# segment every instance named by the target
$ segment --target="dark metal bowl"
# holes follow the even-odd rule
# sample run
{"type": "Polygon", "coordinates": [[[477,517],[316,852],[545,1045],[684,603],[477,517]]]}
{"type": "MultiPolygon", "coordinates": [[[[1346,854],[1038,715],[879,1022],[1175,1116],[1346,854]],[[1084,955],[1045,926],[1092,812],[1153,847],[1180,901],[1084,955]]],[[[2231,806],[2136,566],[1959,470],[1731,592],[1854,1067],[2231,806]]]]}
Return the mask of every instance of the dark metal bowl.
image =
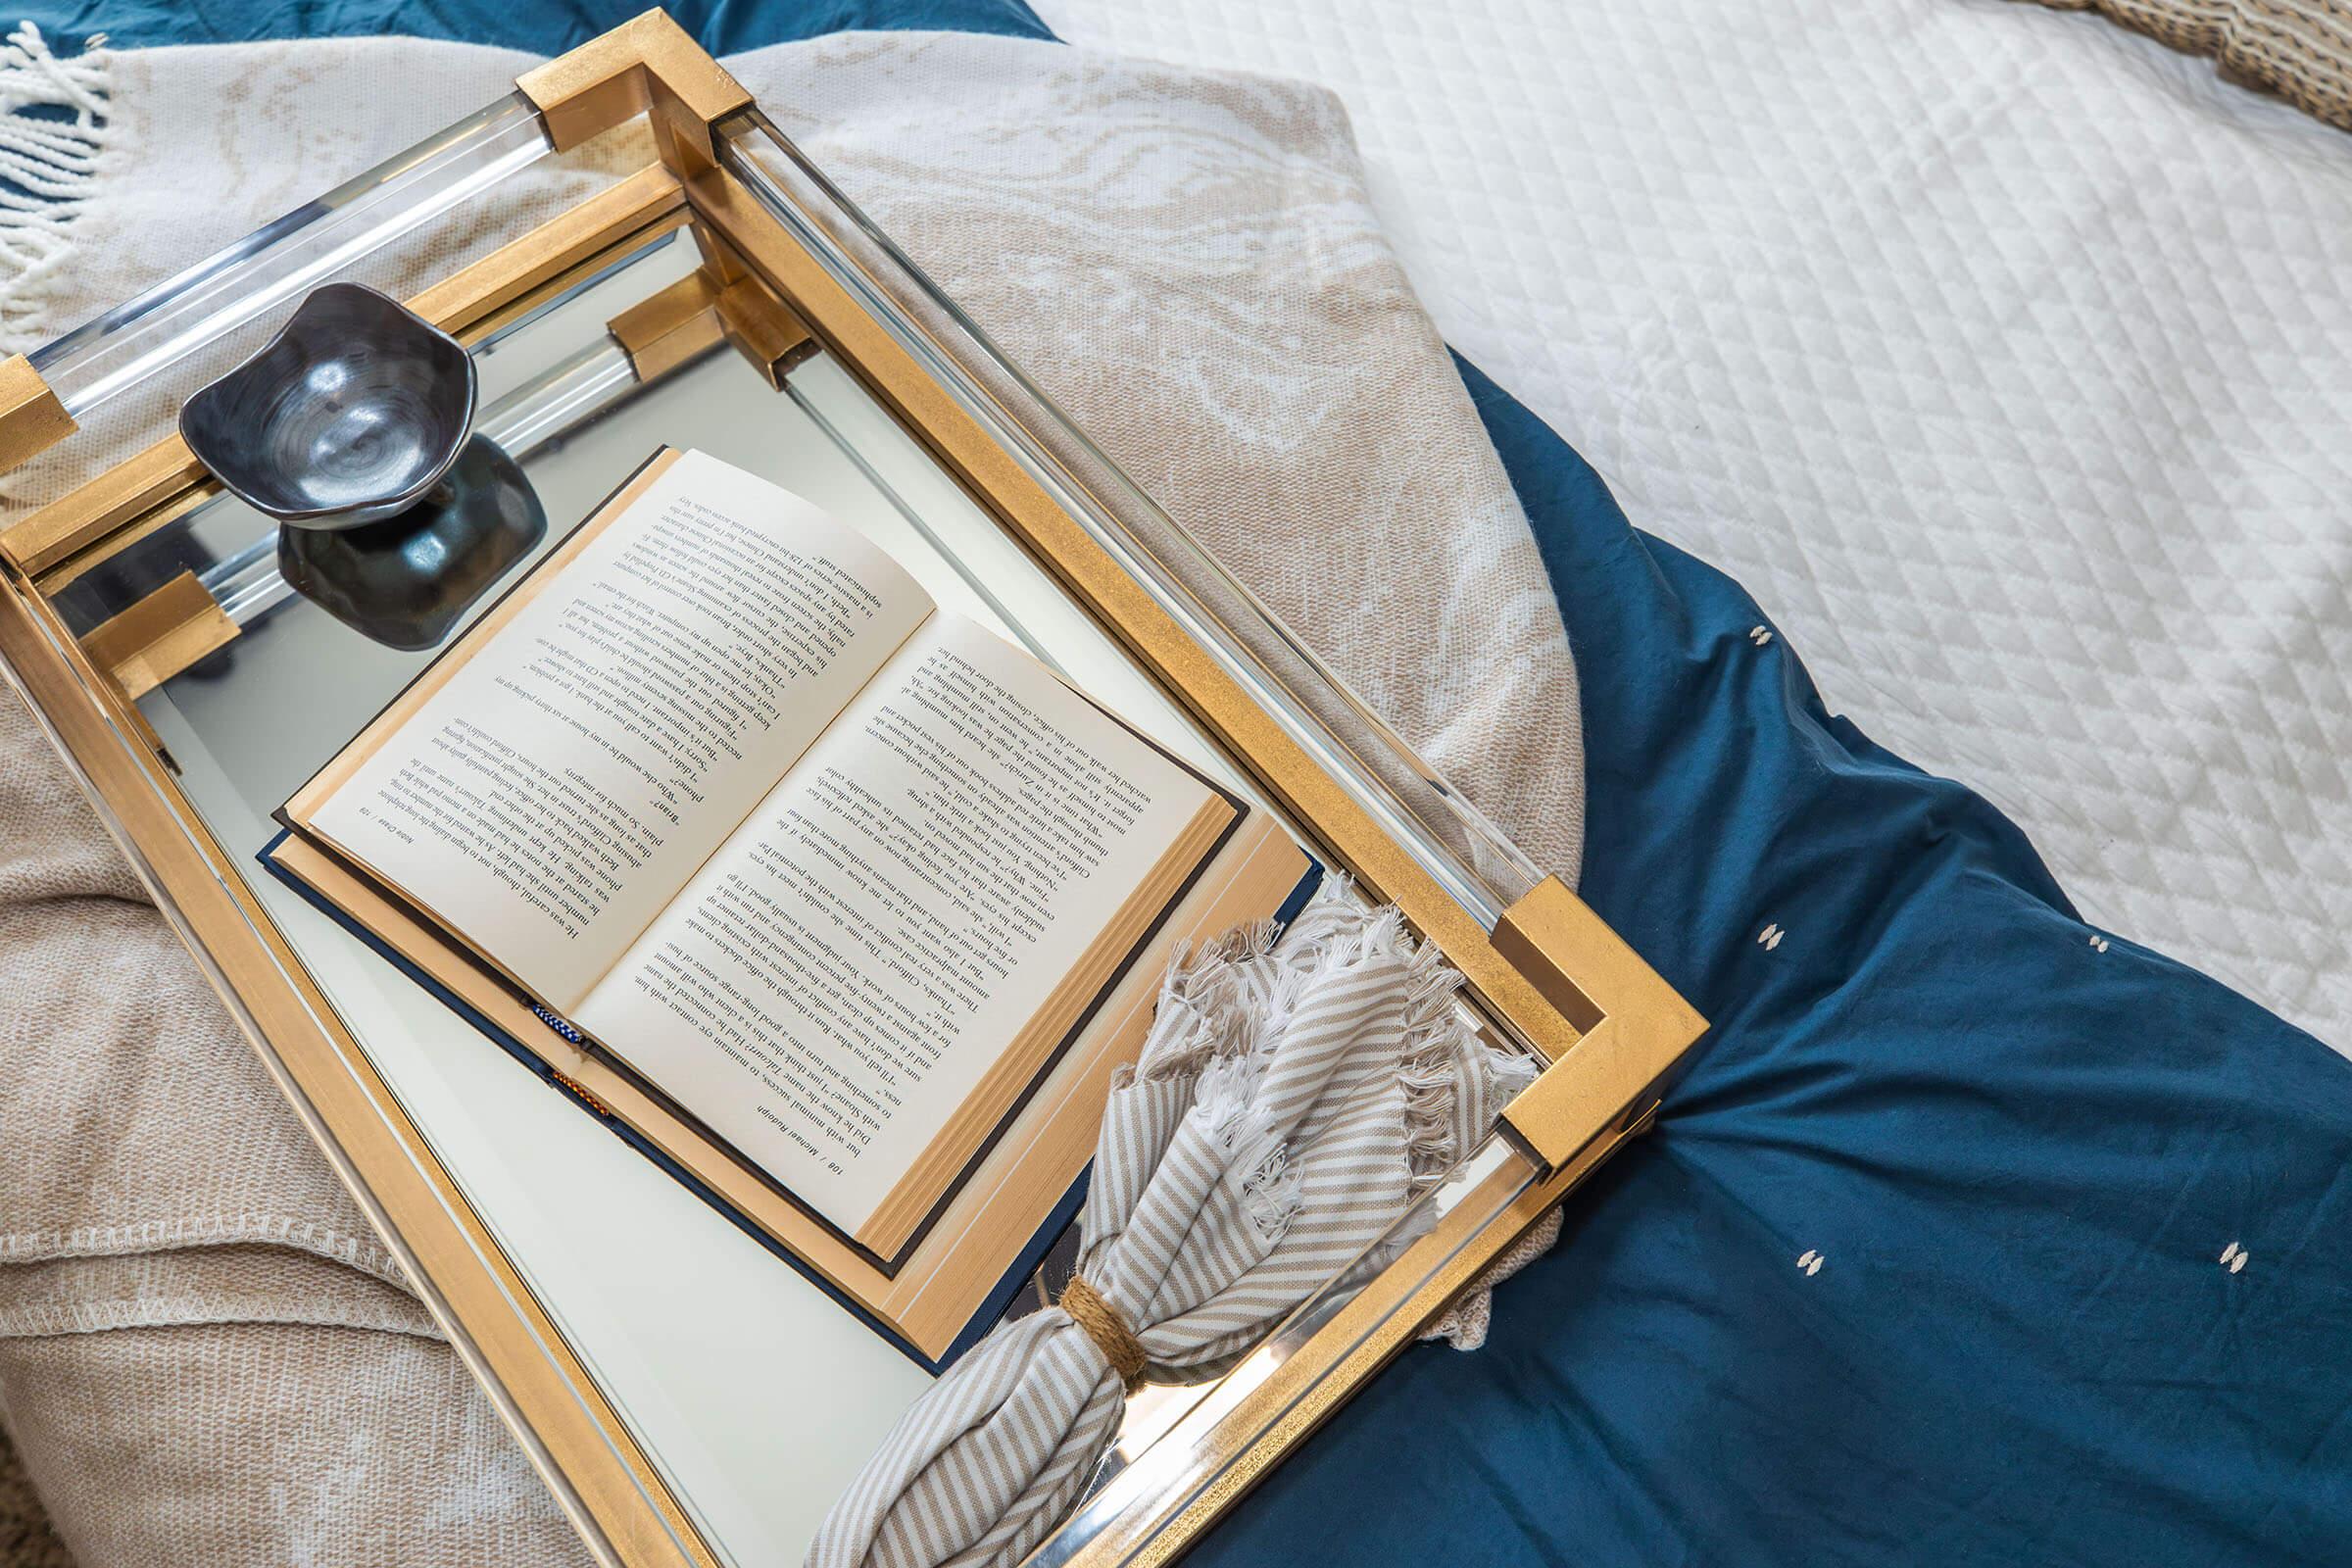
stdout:
{"type": "Polygon", "coordinates": [[[393,517],[352,529],[280,528],[276,553],[281,573],[292,588],[361,634],[391,648],[414,651],[438,646],[467,609],[545,536],[545,511],[517,464],[485,435],[471,436],[457,462],[428,499],[393,517]]]}
{"type": "Polygon", "coordinates": [[[311,292],[277,335],[250,359],[184,402],[178,425],[191,451],[225,487],[253,508],[288,525],[342,530],[389,517],[422,499],[441,481],[465,446],[477,395],[474,368],[463,345],[386,296],[362,284],[332,283],[311,292]]]}

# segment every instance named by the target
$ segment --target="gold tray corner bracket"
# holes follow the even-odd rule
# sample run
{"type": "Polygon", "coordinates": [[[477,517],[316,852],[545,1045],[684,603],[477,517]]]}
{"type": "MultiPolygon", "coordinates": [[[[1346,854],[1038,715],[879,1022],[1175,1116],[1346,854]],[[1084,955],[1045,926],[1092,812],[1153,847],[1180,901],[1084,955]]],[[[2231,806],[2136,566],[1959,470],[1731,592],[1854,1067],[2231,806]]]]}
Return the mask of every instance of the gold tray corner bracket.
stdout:
{"type": "Polygon", "coordinates": [[[516,87],[539,111],[541,120],[558,153],[568,150],[642,113],[652,117],[660,157],[683,179],[715,166],[712,127],[729,115],[753,107],[753,97],[663,10],[650,10],[516,78],[516,87]]]}
{"type": "Polygon", "coordinates": [[[24,355],[19,354],[0,362],[0,472],[10,471],[73,434],[79,426],[58,396],[24,355]]]}
{"type": "Polygon", "coordinates": [[[1505,1133],[1549,1172],[1569,1167],[1594,1140],[1644,1126],[1657,1107],[1663,1083],[1708,1026],[1706,1020],[1563,882],[1551,875],[1504,911],[1494,932],[1493,948],[1579,1031],[1577,1041],[1503,1109],[1505,1133]]]}

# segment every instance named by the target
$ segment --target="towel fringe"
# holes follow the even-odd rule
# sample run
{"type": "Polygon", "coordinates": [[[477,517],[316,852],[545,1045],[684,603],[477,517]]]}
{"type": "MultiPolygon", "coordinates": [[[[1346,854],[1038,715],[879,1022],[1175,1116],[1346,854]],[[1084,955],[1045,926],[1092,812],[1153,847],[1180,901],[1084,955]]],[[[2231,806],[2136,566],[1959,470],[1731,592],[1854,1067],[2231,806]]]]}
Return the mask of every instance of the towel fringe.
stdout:
{"type": "Polygon", "coordinates": [[[87,39],[83,53],[68,61],[55,56],[36,24],[22,21],[0,45],[0,178],[13,188],[0,189],[0,333],[13,348],[24,349],[43,325],[39,309],[73,251],[69,230],[95,192],[111,116],[111,57],[102,32],[87,39]],[[26,112],[63,110],[71,115],[26,112]]]}
{"type": "MultiPolygon", "coordinates": [[[[1261,1236],[1280,1236],[1302,1203],[1302,1187],[1284,1129],[1269,1125],[1255,1098],[1303,995],[1334,976],[1372,962],[1402,966],[1397,1071],[1408,1198],[1417,1199],[1441,1182],[1487,1131],[1502,1105],[1536,1076],[1537,1062],[1487,1041],[1456,1004],[1464,980],[1434,944],[1417,941],[1396,906],[1364,907],[1345,877],[1331,876],[1277,941],[1270,922],[1257,922],[1198,946],[1180,948],[1163,982],[1152,1032],[1133,1071],[1122,1069],[1114,1084],[1194,1079],[1193,1115],[1220,1152],[1230,1180],[1261,1236]]],[[[1408,1219],[1386,1244],[1398,1250],[1432,1221],[1427,1214],[1408,1219]]]]}

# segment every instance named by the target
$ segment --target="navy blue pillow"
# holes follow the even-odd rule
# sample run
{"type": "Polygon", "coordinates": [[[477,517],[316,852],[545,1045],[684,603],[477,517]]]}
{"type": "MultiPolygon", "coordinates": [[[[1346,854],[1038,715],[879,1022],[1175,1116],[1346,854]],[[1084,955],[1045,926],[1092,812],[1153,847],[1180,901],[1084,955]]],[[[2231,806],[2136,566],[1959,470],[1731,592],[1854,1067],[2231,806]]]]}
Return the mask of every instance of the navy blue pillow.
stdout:
{"type": "MultiPolygon", "coordinates": [[[[653,0],[19,0],[0,20],[30,19],[61,52],[70,52],[89,34],[104,31],[117,48],[276,39],[401,34],[504,46],[545,54],[559,53],[648,9],[653,0]]],[[[1052,34],[1021,0],[669,0],[666,9],[713,54],[727,53],[850,29],[940,29],[1050,38],[1052,34]]]]}
{"type": "Polygon", "coordinates": [[[1580,663],[1591,787],[1584,897],[1716,1023],[1654,1131],[1571,1199],[1561,1248],[1499,1293],[1494,1338],[1481,1353],[1411,1349],[1198,1550],[1203,1568],[1283,1560],[1582,1565],[2352,1563],[2352,1065],[2214,980],[2082,924],[2022,835],[1979,796],[1903,763],[1824,709],[1795,653],[1737,583],[1628,524],[1590,466],[1507,396],[1467,366],[1463,371],[1536,528],[1580,663]]]}

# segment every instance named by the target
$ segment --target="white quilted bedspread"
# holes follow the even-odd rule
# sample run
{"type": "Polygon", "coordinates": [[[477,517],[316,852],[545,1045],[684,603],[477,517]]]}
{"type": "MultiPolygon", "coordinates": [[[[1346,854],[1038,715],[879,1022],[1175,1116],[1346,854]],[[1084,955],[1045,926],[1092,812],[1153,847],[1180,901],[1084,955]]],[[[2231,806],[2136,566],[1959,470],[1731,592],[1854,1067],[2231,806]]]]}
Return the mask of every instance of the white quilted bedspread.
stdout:
{"type": "Polygon", "coordinates": [[[1595,462],[1636,521],[1735,573],[1801,653],[1832,706],[1911,760],[1979,787],[2022,823],[2090,921],[2208,970],[2339,1048],[2352,1039],[2352,138],[2214,78],[2209,67],[2094,20],[1992,0],[1035,0],[1046,20],[1071,41],[1323,80],[1347,100],[1404,266],[1447,337],[1595,462]]]}

